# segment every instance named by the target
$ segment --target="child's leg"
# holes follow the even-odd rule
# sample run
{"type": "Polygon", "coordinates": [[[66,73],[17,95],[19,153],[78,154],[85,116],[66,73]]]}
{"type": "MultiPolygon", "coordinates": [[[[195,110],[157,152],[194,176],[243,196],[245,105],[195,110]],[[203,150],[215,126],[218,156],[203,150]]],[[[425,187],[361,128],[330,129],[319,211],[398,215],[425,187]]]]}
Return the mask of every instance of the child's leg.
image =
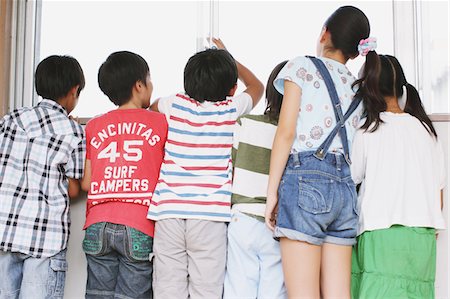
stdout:
{"type": "Polygon", "coordinates": [[[22,279],[22,275],[23,261],[26,256],[24,254],[7,252],[0,251],[0,292],[1,298],[17,298],[19,294],[22,279]]]}
{"type": "Polygon", "coordinates": [[[280,243],[283,269],[288,298],[299,298],[320,299],[320,284],[319,286],[320,276],[321,246],[311,244],[304,242],[292,240],[285,238],[281,238],[280,243]]]}
{"type": "Polygon", "coordinates": [[[188,298],[188,273],[187,269],[188,261],[186,250],[186,241],[185,237],[186,231],[186,220],[180,219],[164,219],[156,222],[153,250],[154,254],[154,260],[153,264],[154,268],[153,283],[153,287],[154,297],[160,299],[174,299],[172,298],[183,299],[188,298]]]}
{"type": "Polygon", "coordinates": [[[140,298],[144,298],[148,299],[152,298],[152,273],[153,269],[152,264],[150,261],[150,255],[152,251],[152,245],[153,241],[151,237],[131,227],[123,227],[123,235],[116,235],[116,250],[119,254],[119,267],[115,292],[115,298],[129,299],[140,298]]]}
{"type": "Polygon", "coordinates": [[[63,298],[64,293],[65,279],[67,267],[66,254],[66,249],[53,256],[48,258],[37,258],[29,257],[24,260],[23,269],[23,275],[20,292],[20,298],[63,298]]]}
{"type": "Polygon", "coordinates": [[[114,296],[119,262],[117,253],[111,248],[114,246],[115,238],[115,224],[103,222],[91,225],[86,230],[83,242],[83,250],[85,251],[87,262],[87,273],[86,298],[88,299],[103,298],[113,298],[114,296]]]}
{"type": "Polygon", "coordinates": [[[259,262],[257,252],[257,248],[259,244],[260,234],[256,230],[259,224],[264,224],[255,219],[240,213],[235,213],[228,227],[228,242],[227,261],[224,288],[224,299],[239,298],[258,298],[258,284],[260,275],[259,270],[259,262]]]}
{"type": "Polygon", "coordinates": [[[259,222],[257,228],[255,231],[255,236],[259,241],[260,247],[258,253],[260,261],[260,270],[258,294],[257,294],[256,298],[261,299],[270,299],[274,298],[281,299],[287,298],[287,294],[285,286],[281,259],[280,242],[274,240],[272,232],[267,227],[264,222],[259,222]]]}
{"type": "Polygon", "coordinates": [[[214,299],[218,299],[222,298],[224,278],[225,274],[227,241],[226,240],[227,228],[225,222],[220,222],[201,220],[187,220],[186,238],[188,261],[189,283],[189,294],[191,299],[203,298],[214,299]]]}
{"type": "Polygon", "coordinates": [[[343,299],[350,298],[351,272],[351,259],[352,247],[328,243],[324,243],[322,247],[321,283],[321,290],[322,298],[326,299],[329,298],[341,298],[343,299]]]}

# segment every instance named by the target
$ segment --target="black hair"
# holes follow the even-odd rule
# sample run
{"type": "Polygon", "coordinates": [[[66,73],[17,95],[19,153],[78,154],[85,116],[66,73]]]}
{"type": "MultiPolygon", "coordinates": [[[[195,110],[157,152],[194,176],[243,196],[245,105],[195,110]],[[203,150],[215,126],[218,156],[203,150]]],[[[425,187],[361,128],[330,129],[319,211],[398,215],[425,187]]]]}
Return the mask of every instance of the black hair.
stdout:
{"type": "MultiPolygon", "coordinates": [[[[394,56],[388,55],[379,55],[381,68],[379,83],[379,88],[382,96],[400,98],[403,96],[403,86],[405,86],[407,91],[407,97],[404,112],[405,112],[417,118],[431,135],[437,136],[434,126],[426,113],[421,101],[418,93],[415,87],[407,82],[404,72],[398,60],[394,56]]],[[[387,109],[373,112],[379,113],[387,109]]]]}
{"type": "Polygon", "coordinates": [[[331,36],[331,40],[334,49],[339,49],[347,60],[358,55],[358,46],[360,41],[368,37],[370,33],[370,26],[369,21],[364,13],[358,8],[351,6],[342,6],[335,11],[326,21],[324,25],[331,36]]]}
{"type": "Polygon", "coordinates": [[[140,55],[127,51],[118,51],[120,52],[115,52],[108,56],[107,60],[100,66],[98,74],[98,83],[101,90],[115,105],[120,106],[127,103],[131,99],[133,87],[137,82],[141,82],[146,86],[147,77],[149,74],[149,67],[147,63],[140,55]]]}
{"type": "Polygon", "coordinates": [[[85,85],[85,79],[82,68],[75,58],[68,56],[63,56],[53,55],[46,58],[39,63],[36,69],[35,76],[35,86],[37,94],[43,98],[57,101],[67,95],[72,88],[78,85],[77,96],[79,96],[81,91],[85,85]]]}
{"type": "MultiPolygon", "coordinates": [[[[338,9],[329,17],[325,23],[326,30],[330,33],[333,48],[340,50],[346,59],[355,57],[359,54],[358,47],[361,40],[369,37],[370,31],[370,26],[369,21],[365,14],[358,8],[351,6],[343,6],[338,9]]],[[[352,85],[358,87],[355,97],[361,97],[365,106],[367,118],[362,127],[367,130],[372,123],[375,123],[373,129],[376,130],[381,121],[378,114],[371,112],[381,109],[386,109],[386,104],[378,89],[378,84],[380,68],[380,64],[378,56],[375,51],[369,51],[366,56],[365,64],[361,78],[355,81],[352,85]]]]}
{"type": "Polygon", "coordinates": [[[274,86],[273,83],[279,73],[283,67],[288,63],[287,59],[277,65],[272,71],[267,82],[266,89],[266,101],[267,105],[264,114],[268,116],[271,121],[278,121],[279,116],[282,104],[283,95],[278,92],[274,86]]]}
{"type": "Polygon", "coordinates": [[[214,102],[225,100],[231,90],[237,82],[238,76],[237,66],[234,59],[230,53],[225,50],[219,49],[208,49],[195,54],[189,58],[184,70],[184,88],[187,95],[199,102],[209,101],[214,102]]]}

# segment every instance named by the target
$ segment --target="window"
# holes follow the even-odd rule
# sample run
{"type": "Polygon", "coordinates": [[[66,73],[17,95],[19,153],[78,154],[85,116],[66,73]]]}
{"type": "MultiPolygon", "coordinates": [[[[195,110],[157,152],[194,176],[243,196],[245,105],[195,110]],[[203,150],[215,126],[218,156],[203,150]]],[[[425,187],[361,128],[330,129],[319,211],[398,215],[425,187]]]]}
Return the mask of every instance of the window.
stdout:
{"type": "Polygon", "coordinates": [[[417,3],[418,23],[418,40],[417,38],[418,48],[419,81],[418,88],[428,113],[450,113],[449,92],[449,74],[450,70],[449,55],[449,1],[421,1],[417,3]]]}
{"type": "MultiPolygon", "coordinates": [[[[281,61],[288,60],[301,55],[316,55],[316,42],[324,23],[329,15],[341,5],[348,5],[348,3],[313,1],[280,2],[276,1],[241,2],[219,1],[219,33],[232,55],[253,71],[265,85],[273,68],[281,61]]],[[[376,1],[350,3],[361,9],[369,18],[371,26],[371,36],[378,37],[378,44],[377,53],[393,53],[394,49],[393,26],[393,18],[392,1],[376,1]]],[[[348,62],[348,67],[355,77],[366,58],[359,57],[348,62]]],[[[262,113],[265,108],[265,103],[263,99],[251,113],[262,113]]]]}
{"type": "Polygon", "coordinates": [[[55,1],[43,0],[41,14],[40,47],[39,60],[53,54],[65,54],[73,56],[81,63],[86,79],[86,85],[81,94],[79,102],[72,114],[81,117],[92,117],[116,108],[101,91],[98,86],[97,76],[99,67],[113,51],[127,50],[134,52],[142,56],[149,64],[154,89],[152,99],[156,96],[166,96],[183,90],[183,70],[188,58],[196,52],[198,23],[197,19],[198,5],[196,1],[185,2],[161,1],[157,2],[153,1],[55,1]]]}
{"type": "MultiPolygon", "coordinates": [[[[246,65],[265,83],[272,68],[281,61],[298,55],[315,54],[315,43],[322,25],[328,15],[340,5],[354,5],[363,10],[371,21],[372,36],[378,37],[378,53],[394,53],[403,65],[408,80],[418,88],[428,113],[450,113],[448,88],[450,66],[448,58],[449,48],[449,3],[445,1],[363,1],[354,2],[294,1],[227,1],[221,0],[199,1],[128,1],[41,0],[31,1],[14,1],[13,32],[11,87],[9,109],[31,104],[33,89],[33,71],[37,62],[50,54],[68,54],[78,59],[84,69],[87,83],[74,114],[83,117],[90,117],[115,108],[97,86],[97,72],[100,65],[111,52],[125,49],[138,53],[148,61],[154,85],[153,99],[183,90],[183,69],[188,58],[207,44],[205,37],[212,35],[220,36],[232,54],[246,65]]],[[[351,71],[356,75],[364,59],[359,57],[348,64],[351,71]]],[[[253,112],[260,113],[265,109],[263,100],[253,112]]]]}

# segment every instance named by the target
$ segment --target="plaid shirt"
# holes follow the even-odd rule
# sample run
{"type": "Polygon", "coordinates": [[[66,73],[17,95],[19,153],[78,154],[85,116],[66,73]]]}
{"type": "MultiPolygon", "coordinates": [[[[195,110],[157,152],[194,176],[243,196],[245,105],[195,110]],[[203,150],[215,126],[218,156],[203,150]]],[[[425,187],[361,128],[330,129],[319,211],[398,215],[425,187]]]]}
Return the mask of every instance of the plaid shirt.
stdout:
{"type": "Polygon", "coordinates": [[[82,178],[85,153],[85,146],[84,135],[82,127],[74,121],[69,119],[66,111],[56,102],[44,99],[34,108],[22,108],[14,111],[0,120],[0,250],[11,252],[19,252],[36,257],[47,257],[52,256],[66,248],[68,240],[70,222],[69,217],[68,178],[82,178]]]}

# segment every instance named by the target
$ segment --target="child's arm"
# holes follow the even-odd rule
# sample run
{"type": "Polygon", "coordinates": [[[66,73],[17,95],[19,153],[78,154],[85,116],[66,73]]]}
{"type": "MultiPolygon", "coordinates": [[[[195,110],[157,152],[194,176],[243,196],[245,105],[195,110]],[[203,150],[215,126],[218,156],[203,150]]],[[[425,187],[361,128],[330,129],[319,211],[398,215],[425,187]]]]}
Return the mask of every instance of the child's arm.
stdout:
{"type": "MultiPolygon", "coordinates": [[[[235,60],[238,72],[239,81],[240,79],[246,87],[246,89],[244,92],[250,95],[252,99],[253,107],[257,105],[263,94],[264,90],[264,86],[260,80],[247,68],[236,60],[235,60]]],[[[227,50],[226,49],[223,43],[220,39],[213,38],[213,41],[219,49],[227,50]]]]}
{"type": "Polygon", "coordinates": [[[78,179],[68,178],[68,194],[70,199],[73,199],[77,197],[80,191],[80,182],[78,179]]]}
{"type": "Polygon", "coordinates": [[[86,159],[85,164],[83,177],[81,181],[81,187],[84,191],[88,192],[90,188],[91,178],[91,163],[89,159],[86,159]]]}
{"type": "Polygon", "coordinates": [[[150,109],[153,111],[158,112],[160,112],[158,108],[158,104],[160,99],[159,98],[157,99],[150,105],[150,109]]]}
{"type": "Polygon", "coordinates": [[[299,86],[294,83],[289,81],[285,81],[284,84],[285,91],[281,108],[278,125],[274,140],[271,154],[268,186],[265,219],[267,226],[272,230],[274,230],[275,222],[275,214],[277,209],[278,199],[278,189],[289,155],[296,133],[296,124],[300,106],[302,91],[299,86]]]}

